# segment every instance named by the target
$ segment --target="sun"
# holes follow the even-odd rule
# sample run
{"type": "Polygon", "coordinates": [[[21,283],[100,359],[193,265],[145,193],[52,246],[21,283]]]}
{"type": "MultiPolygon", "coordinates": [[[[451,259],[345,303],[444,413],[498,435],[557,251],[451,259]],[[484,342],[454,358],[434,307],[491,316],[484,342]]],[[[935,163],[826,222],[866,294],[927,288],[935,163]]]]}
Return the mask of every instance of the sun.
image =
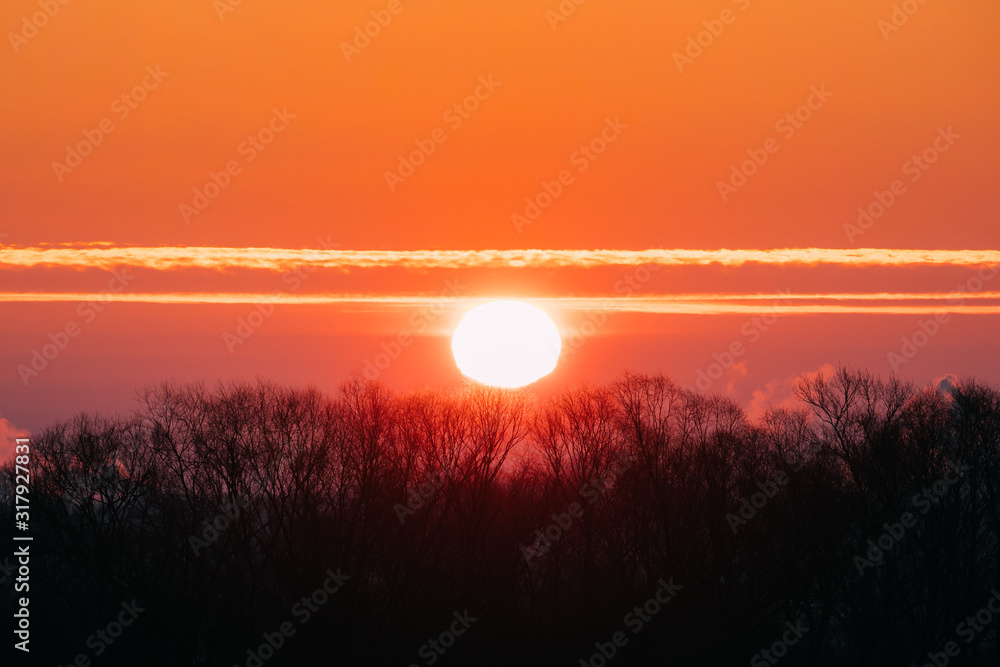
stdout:
{"type": "Polygon", "coordinates": [[[509,388],[522,387],[538,380],[554,370],[561,351],[561,337],[555,325],[544,311],[523,301],[492,301],[467,312],[453,333],[452,348],[458,369],[465,375],[483,384],[509,388]]]}

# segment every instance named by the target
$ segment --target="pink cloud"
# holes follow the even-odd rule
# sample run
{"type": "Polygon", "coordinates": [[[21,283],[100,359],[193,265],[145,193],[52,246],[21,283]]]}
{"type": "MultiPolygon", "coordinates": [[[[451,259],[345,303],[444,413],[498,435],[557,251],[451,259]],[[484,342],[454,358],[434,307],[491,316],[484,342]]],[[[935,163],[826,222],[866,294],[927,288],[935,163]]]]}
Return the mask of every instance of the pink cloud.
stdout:
{"type": "Polygon", "coordinates": [[[738,379],[746,377],[748,373],[747,365],[745,361],[740,361],[732,366],[727,372],[726,377],[726,393],[731,394],[735,393],[735,386],[738,379]]]}
{"type": "Polygon", "coordinates": [[[948,374],[935,378],[930,384],[937,390],[949,394],[960,384],[959,378],[953,374],[948,374]]]}
{"type": "Polygon", "coordinates": [[[0,465],[14,458],[15,454],[16,438],[25,438],[29,436],[28,432],[22,429],[18,429],[9,421],[0,416],[0,465]]]}
{"type": "Polygon", "coordinates": [[[798,402],[795,396],[795,390],[801,380],[812,379],[821,374],[828,379],[836,373],[836,368],[828,362],[814,371],[809,371],[780,380],[775,380],[767,383],[763,388],[754,390],[752,398],[746,410],[749,417],[754,418],[760,417],[769,407],[780,407],[793,408],[798,407],[798,402]]]}

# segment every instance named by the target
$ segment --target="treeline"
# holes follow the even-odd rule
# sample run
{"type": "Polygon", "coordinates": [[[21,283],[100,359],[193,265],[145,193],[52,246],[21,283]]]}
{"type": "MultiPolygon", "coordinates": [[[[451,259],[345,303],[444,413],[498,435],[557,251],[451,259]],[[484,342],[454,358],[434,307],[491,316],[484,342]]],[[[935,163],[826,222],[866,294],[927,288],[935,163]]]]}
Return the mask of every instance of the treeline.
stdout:
{"type": "MultiPolygon", "coordinates": [[[[609,386],[575,388],[542,403],[527,392],[469,386],[455,393],[394,394],[381,385],[354,378],[334,396],[262,382],[217,387],[161,385],[142,392],[134,416],[81,415],[32,439],[31,542],[32,659],[55,664],[132,665],[741,665],[925,665],[999,665],[1000,567],[1000,391],[971,379],[938,390],[842,368],[835,375],[802,380],[796,409],[773,409],[751,421],[737,402],[685,391],[666,377],[628,374],[609,386]]],[[[0,488],[6,542],[14,524],[13,464],[7,464],[0,488]]],[[[14,576],[0,584],[10,614],[15,608],[14,576]]]]}

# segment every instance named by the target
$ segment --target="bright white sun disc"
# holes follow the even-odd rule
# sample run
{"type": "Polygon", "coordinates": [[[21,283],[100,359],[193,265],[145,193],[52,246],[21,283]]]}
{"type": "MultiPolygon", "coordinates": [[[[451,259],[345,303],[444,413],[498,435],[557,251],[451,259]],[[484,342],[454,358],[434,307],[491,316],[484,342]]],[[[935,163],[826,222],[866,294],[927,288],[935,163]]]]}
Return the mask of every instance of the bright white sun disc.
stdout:
{"type": "Polygon", "coordinates": [[[514,301],[495,301],[474,308],[465,315],[453,334],[452,349],[459,370],[465,375],[484,384],[512,388],[525,386],[549,374],[556,367],[561,349],[561,338],[556,327],[544,311],[527,303],[514,301]]]}

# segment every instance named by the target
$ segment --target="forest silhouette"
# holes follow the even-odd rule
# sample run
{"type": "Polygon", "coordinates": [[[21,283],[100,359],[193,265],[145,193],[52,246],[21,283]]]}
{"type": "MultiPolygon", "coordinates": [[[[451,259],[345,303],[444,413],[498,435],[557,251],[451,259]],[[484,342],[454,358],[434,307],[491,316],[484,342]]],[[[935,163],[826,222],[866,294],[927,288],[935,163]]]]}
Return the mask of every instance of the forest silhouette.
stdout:
{"type": "MultiPolygon", "coordinates": [[[[140,391],[134,414],[111,416],[82,414],[32,437],[32,658],[69,666],[82,654],[95,665],[743,665],[1000,665],[994,612],[976,615],[1000,598],[1000,391],[972,378],[925,388],[851,368],[800,379],[794,400],[752,418],[731,398],[695,393],[662,376],[627,374],[607,385],[575,387],[541,400],[529,390],[502,390],[471,384],[453,392],[430,390],[401,394],[360,378],[348,379],[334,395],[262,381],[212,386],[163,383],[140,391]],[[135,612],[116,638],[107,631],[128,607],[135,612]]],[[[14,525],[13,461],[0,480],[3,532],[14,525]]],[[[17,599],[11,575],[1,586],[10,614],[17,599]]]]}

